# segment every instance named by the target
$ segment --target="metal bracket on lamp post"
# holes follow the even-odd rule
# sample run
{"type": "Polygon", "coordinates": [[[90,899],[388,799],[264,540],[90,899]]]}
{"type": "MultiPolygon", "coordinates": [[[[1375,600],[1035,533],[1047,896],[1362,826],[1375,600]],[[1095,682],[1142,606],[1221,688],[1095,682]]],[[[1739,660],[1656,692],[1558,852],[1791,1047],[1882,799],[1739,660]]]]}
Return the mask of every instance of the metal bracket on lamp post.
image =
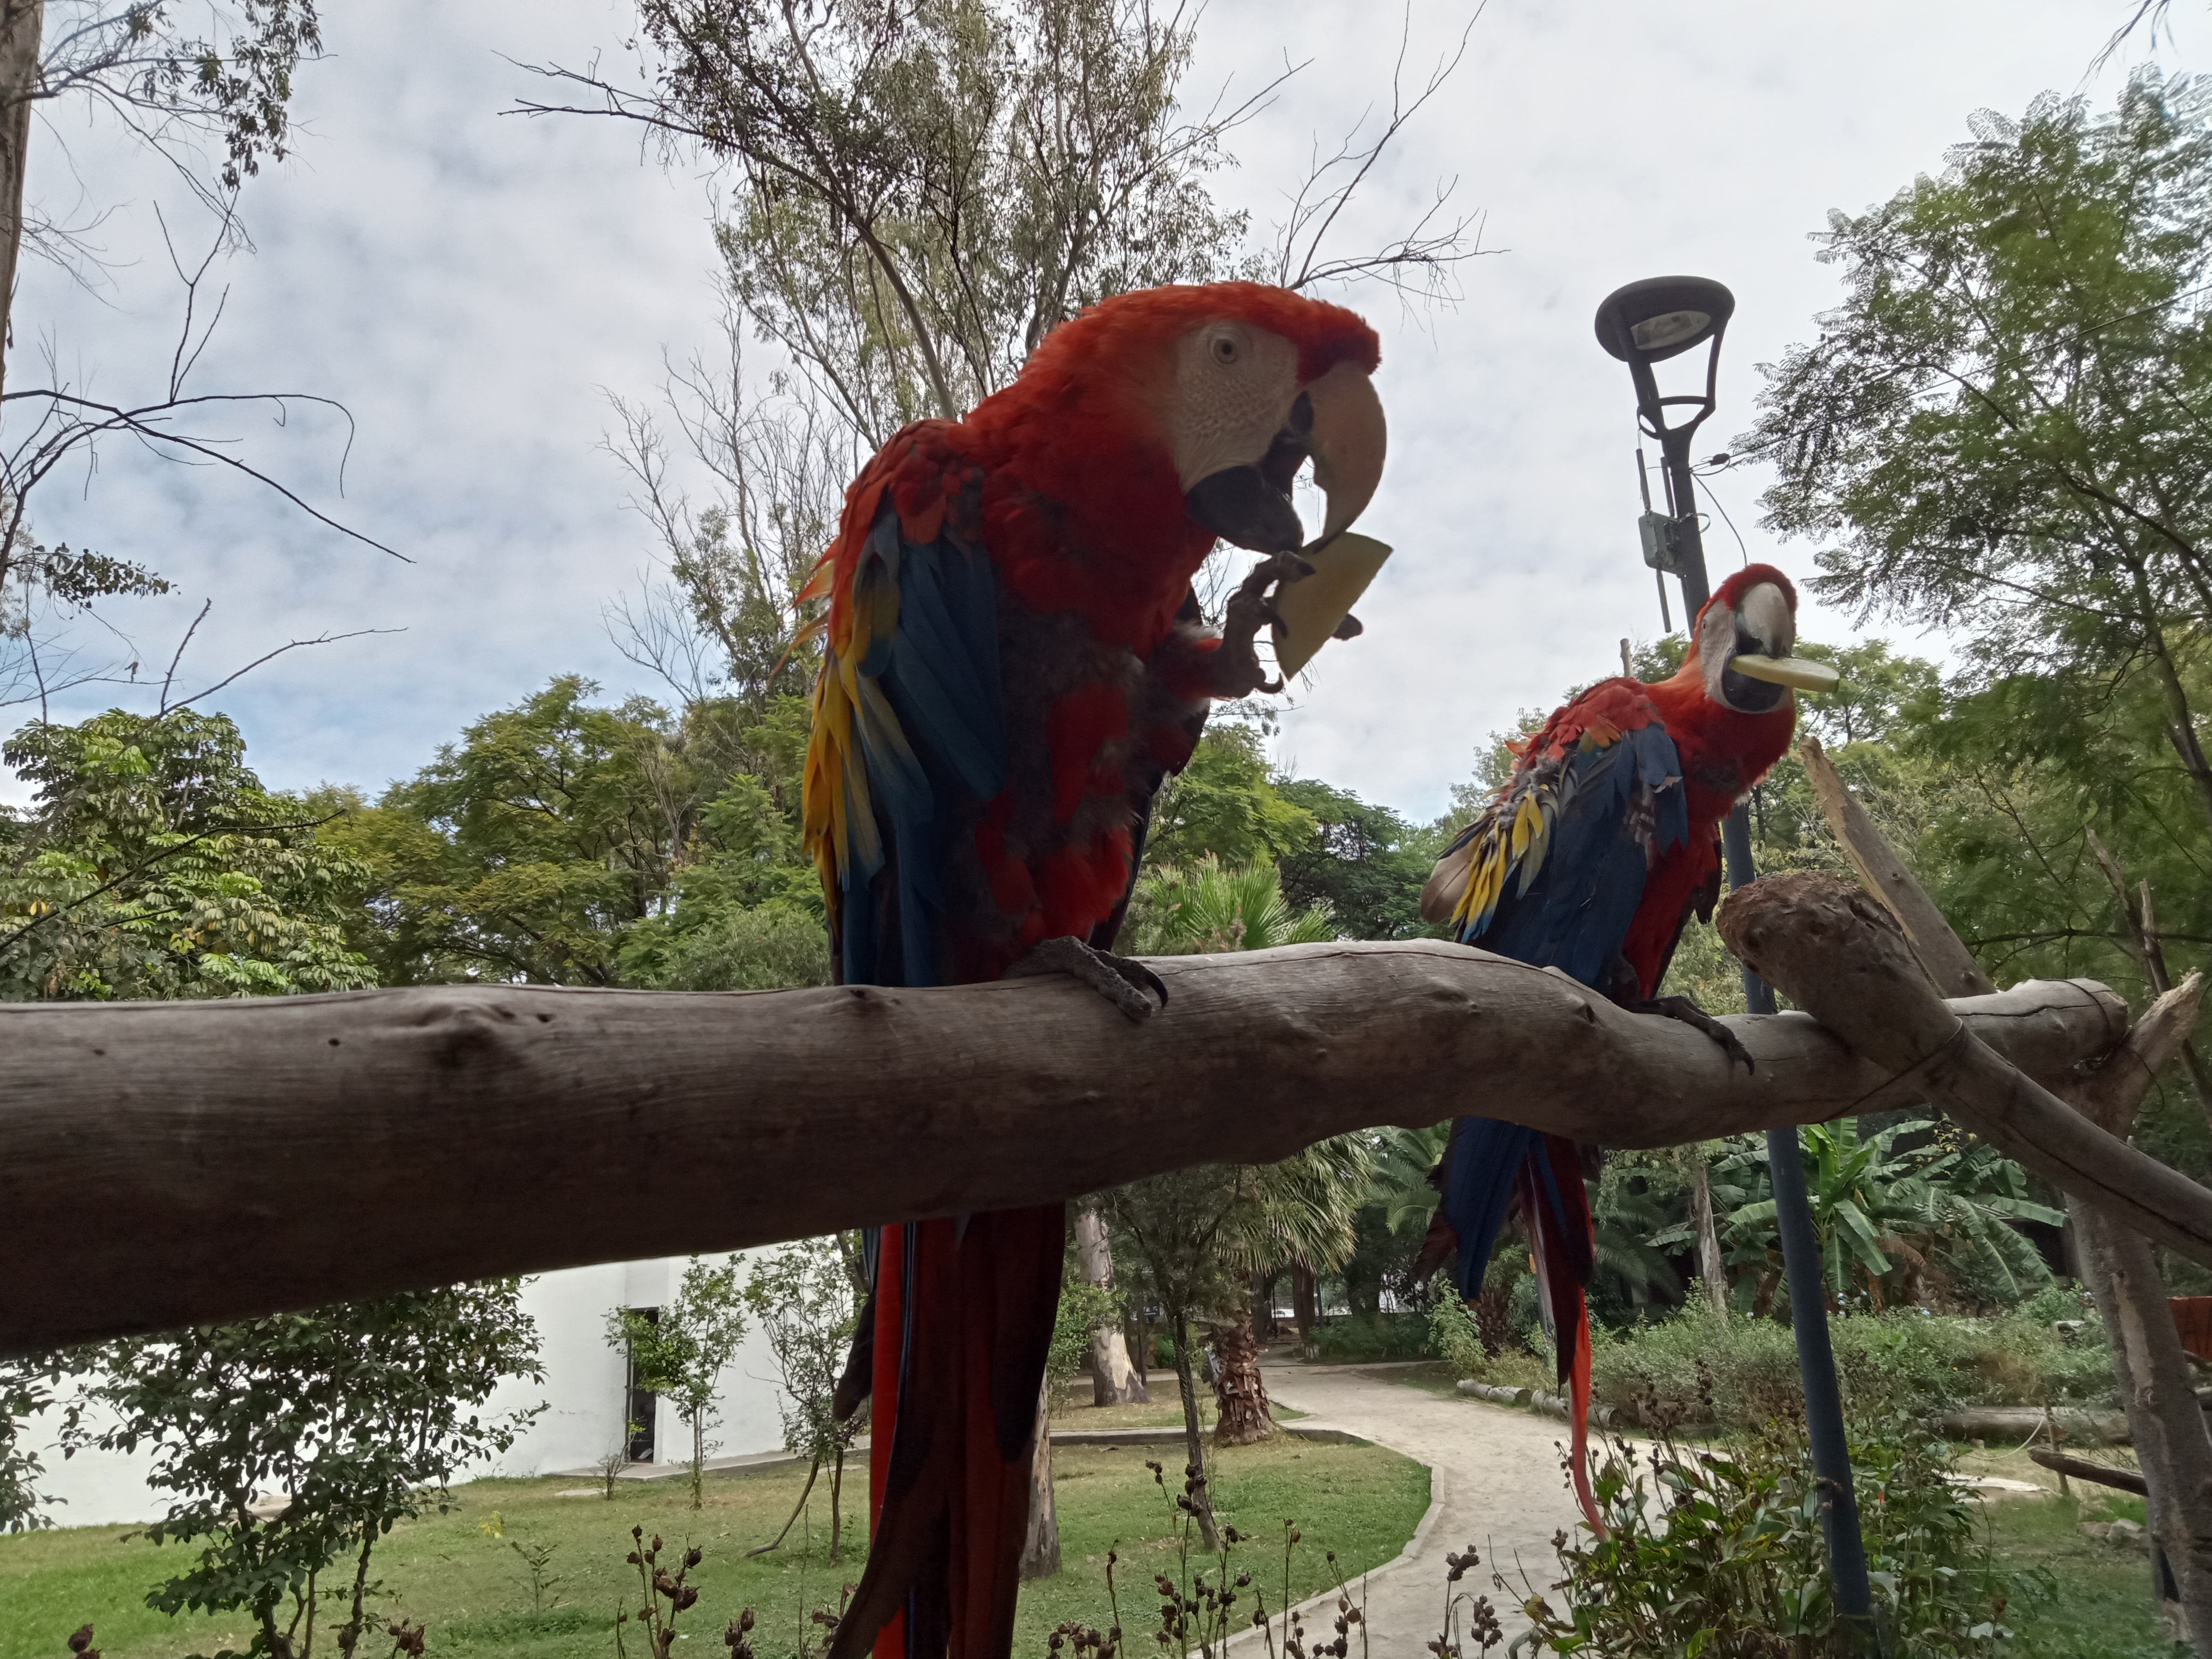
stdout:
{"type": "MultiPolygon", "coordinates": [[[[1693,434],[1713,410],[1719,345],[1735,302],[1726,287],[1710,279],[1675,276],[1649,279],[1620,288],[1601,303],[1595,319],[1598,338],[1607,352],[1629,364],[1638,395],[1639,426],[1660,444],[1668,513],[1648,509],[1638,521],[1645,563],[1663,575],[1677,575],[1690,627],[1710,597],[1689,452],[1693,434]],[[1710,346],[1703,395],[1661,397],[1651,366],[1702,345],[1710,346]],[[1689,418],[1668,423],[1668,410],[1692,405],[1689,418]]],[[[1767,1149],[1815,1475],[1824,1491],[1821,1511],[1838,1613],[1858,1631],[1862,1649],[1880,1649],[1827,1318],[1821,1262],[1795,1127],[1767,1131],[1767,1149]]],[[[1723,824],[1723,842],[1729,886],[1740,889],[1756,878],[1747,808],[1740,801],[1723,824]]],[[[1747,967],[1742,969],[1747,1010],[1757,1015],[1777,1012],[1772,989],[1747,967]]]]}

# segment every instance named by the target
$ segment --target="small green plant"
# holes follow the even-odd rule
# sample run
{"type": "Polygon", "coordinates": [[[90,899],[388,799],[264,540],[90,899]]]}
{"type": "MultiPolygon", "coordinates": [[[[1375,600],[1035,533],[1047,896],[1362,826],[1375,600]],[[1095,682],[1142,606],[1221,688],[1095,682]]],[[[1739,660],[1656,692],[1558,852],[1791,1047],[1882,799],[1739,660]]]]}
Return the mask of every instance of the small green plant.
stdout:
{"type": "Polygon", "coordinates": [[[564,1581],[551,1571],[552,1562],[558,1552],[558,1546],[551,1542],[526,1543],[511,1538],[506,1541],[520,1559],[532,1594],[533,1616],[541,1615],[548,1609],[561,1605],[556,1588],[564,1581]]]}

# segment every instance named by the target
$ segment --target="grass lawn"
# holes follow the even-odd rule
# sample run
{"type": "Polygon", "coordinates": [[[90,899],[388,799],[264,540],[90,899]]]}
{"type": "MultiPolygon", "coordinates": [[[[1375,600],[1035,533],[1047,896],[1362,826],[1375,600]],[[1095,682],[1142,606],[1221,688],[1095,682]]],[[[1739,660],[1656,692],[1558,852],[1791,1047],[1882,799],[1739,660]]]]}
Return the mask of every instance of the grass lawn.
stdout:
{"type": "MultiPolygon", "coordinates": [[[[554,1496],[580,1483],[568,1480],[482,1480],[457,1490],[454,1512],[402,1525],[378,1548],[375,1571],[386,1589],[379,1609],[427,1622],[429,1654],[463,1659],[611,1659],[614,1609],[638,1606],[635,1572],[623,1563],[632,1524],[706,1552],[690,1580],[702,1590],[699,1605],[677,1620],[695,1659],[715,1659],[724,1624],[745,1605],[760,1619],[756,1647],[777,1659],[795,1651],[805,1613],[836,1601],[840,1583],[858,1578],[859,1559],[850,1550],[835,1570],[827,1563],[827,1482],[816,1489],[812,1547],[796,1530],[782,1552],[748,1562],[744,1551],[772,1537],[798,1498],[804,1471],[781,1469],[708,1480],[704,1510],[693,1511],[682,1482],[623,1483],[614,1500],[554,1496]],[[524,1565],[507,1540],[554,1545],[556,1605],[534,1613],[524,1565]],[[495,1513],[503,1538],[485,1531],[495,1513]]],[[[67,1659],[64,1638],[89,1620],[106,1659],[175,1659],[245,1646],[251,1632],[240,1614],[164,1617],[143,1605],[146,1590],[188,1560],[185,1549],[130,1540],[128,1528],[87,1528],[0,1537],[0,1659],[67,1659]]],[[[1293,1565],[1293,1595],[1309,1595],[1326,1583],[1322,1550],[1333,1547],[1347,1577],[1392,1559],[1411,1534],[1428,1504],[1428,1473],[1423,1466],[1375,1446],[1309,1444],[1282,1435],[1261,1446],[1209,1453],[1218,1512],[1224,1521],[1276,1542],[1258,1570],[1272,1605],[1281,1590],[1281,1522],[1293,1518],[1306,1536],[1293,1565]]],[[[1047,1632],[1061,1620],[1109,1624],[1103,1557],[1118,1540],[1121,1617],[1133,1632],[1154,1621],[1153,1572],[1176,1571],[1170,1506],[1144,1463],[1156,1448],[1062,1448],[1054,1455],[1064,1566],[1058,1577],[1024,1588],[1016,1653],[1042,1659],[1047,1632]]],[[[864,1510],[865,1470],[856,1470],[845,1492],[849,1527],[864,1510]]],[[[382,1659],[383,1644],[363,1649],[368,1659],[382,1659]]]]}
{"type": "Polygon", "coordinates": [[[2162,1638],[2151,1597],[2149,1565],[2145,1556],[2081,1534],[2076,1523],[2123,1516],[2141,1522],[2143,1504],[2115,1493],[2112,1501],[2077,1496],[2088,1489],[2076,1483],[2076,1497],[1996,1502],[1989,1506],[1991,1539],[1996,1559],[2005,1568],[2044,1567],[2057,1580],[2056,1598],[2016,1604],[2007,1616],[2018,1635],[2008,1651],[2021,1659],[2172,1659],[2180,1650],[2162,1638]]]}

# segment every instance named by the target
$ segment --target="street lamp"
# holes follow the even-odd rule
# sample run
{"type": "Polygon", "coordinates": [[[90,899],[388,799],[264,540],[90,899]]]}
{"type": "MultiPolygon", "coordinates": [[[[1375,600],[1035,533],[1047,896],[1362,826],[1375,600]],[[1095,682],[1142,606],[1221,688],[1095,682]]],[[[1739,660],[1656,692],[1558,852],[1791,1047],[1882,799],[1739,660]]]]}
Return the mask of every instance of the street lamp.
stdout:
{"type": "Polygon", "coordinates": [[[1598,308],[1595,326],[1599,342],[1609,354],[1629,365],[1638,398],[1639,428],[1661,445],[1662,481],[1668,512],[1654,512],[1645,485],[1645,512],[1638,522],[1645,562],[1658,573],[1662,618],[1668,621],[1664,575],[1674,574],[1682,582],[1686,621],[1692,621],[1709,595],[1695,510],[1689,450],[1696,429],[1714,411],[1719,348],[1735,306],[1734,295],[1719,282],[1692,276],[1663,276],[1632,283],[1610,294],[1598,308]],[[1662,396],[1652,368],[1701,346],[1708,346],[1703,395],[1662,396]],[[1687,407],[1687,417],[1669,422],[1669,410],[1687,407]]]}
{"type": "MultiPolygon", "coordinates": [[[[1654,511],[1645,486],[1645,512],[1638,521],[1645,562],[1657,571],[1663,617],[1667,574],[1679,578],[1690,627],[1710,595],[1689,454],[1692,434],[1715,408],[1718,351],[1735,302],[1728,288],[1711,279],[1676,276],[1646,279],[1619,288],[1601,303],[1595,321],[1598,341],[1610,355],[1628,364],[1637,392],[1639,428],[1661,445],[1667,512],[1654,511]],[[1702,346],[1708,347],[1702,393],[1662,396],[1653,367],[1702,346]]],[[[1838,1612],[1859,1627],[1863,1644],[1878,1641],[1828,1326],[1820,1253],[1812,1221],[1796,1127],[1792,1127],[1768,1131],[1767,1147],[1814,1468],[1827,1496],[1823,1517],[1838,1612]]],[[[1723,825],[1723,839],[1730,888],[1744,887],[1755,878],[1747,808],[1739,802],[1723,825]]],[[[1747,1006],[1753,1014],[1776,1012],[1771,989],[1747,967],[1743,972],[1747,1006]]]]}

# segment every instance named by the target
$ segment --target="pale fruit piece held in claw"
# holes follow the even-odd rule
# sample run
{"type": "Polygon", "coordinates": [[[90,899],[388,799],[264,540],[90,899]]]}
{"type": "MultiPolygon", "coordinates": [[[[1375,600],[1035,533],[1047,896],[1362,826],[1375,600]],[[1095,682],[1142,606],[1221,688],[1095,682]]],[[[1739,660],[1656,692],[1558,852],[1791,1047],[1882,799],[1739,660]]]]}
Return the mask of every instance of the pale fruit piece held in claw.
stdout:
{"type": "Polygon", "coordinates": [[[1300,555],[1312,568],[1312,574],[1279,585],[1273,603],[1279,619],[1273,630],[1278,672],[1286,678],[1301,671],[1342,623],[1393,550],[1390,546],[1363,535],[1344,532],[1316,550],[1303,550],[1300,555]]]}
{"type": "Polygon", "coordinates": [[[1832,665],[1814,660],[1797,658],[1772,658],[1758,654],[1739,654],[1730,659],[1728,666],[1746,677],[1802,690],[1823,692],[1832,690],[1840,683],[1840,674],[1832,665]]]}

